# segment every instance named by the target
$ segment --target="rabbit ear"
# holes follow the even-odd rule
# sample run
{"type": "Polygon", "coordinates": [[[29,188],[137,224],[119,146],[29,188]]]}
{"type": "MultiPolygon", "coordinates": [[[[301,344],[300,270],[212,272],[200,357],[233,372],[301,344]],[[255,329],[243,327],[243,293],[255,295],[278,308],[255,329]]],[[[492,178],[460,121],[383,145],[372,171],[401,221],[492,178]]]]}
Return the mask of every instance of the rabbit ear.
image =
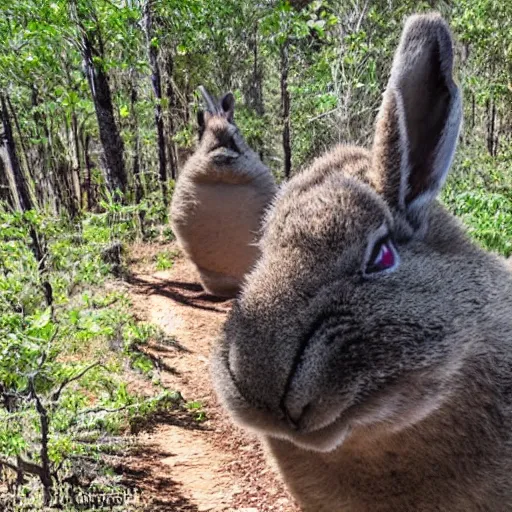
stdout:
{"type": "Polygon", "coordinates": [[[198,130],[199,140],[201,140],[205,130],[206,121],[205,118],[205,113],[202,109],[197,112],[197,118],[198,130]]]}
{"type": "Polygon", "coordinates": [[[398,49],[394,58],[391,74],[377,121],[373,150],[373,166],[371,180],[378,191],[383,195],[390,205],[404,212],[411,225],[417,230],[423,225],[430,205],[442,186],[452,162],[462,119],[461,96],[452,76],[453,58],[452,40],[448,26],[438,14],[412,16],[407,20],[398,49]]]}
{"type": "Polygon", "coordinates": [[[233,94],[229,92],[223,96],[220,102],[221,108],[225,115],[227,120],[232,124],[234,120],[234,114],[235,100],[233,94]]]}
{"type": "Polygon", "coordinates": [[[200,85],[198,88],[201,94],[206,105],[206,111],[213,115],[217,113],[218,113],[218,108],[215,100],[206,89],[204,86],[200,85]]]}

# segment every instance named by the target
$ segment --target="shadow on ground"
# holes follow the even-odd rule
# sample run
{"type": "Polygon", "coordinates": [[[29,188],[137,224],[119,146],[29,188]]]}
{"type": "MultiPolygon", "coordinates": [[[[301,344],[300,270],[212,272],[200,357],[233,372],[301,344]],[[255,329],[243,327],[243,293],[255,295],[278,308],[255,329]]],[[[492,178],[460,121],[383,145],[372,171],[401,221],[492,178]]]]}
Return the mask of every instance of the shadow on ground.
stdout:
{"type": "Polygon", "coordinates": [[[187,430],[204,431],[202,432],[214,431],[212,429],[196,419],[195,412],[186,408],[185,403],[181,397],[181,402],[167,409],[154,411],[139,418],[134,418],[130,425],[130,433],[134,436],[143,432],[151,434],[160,426],[165,425],[176,426],[187,430]]]}
{"type": "Polygon", "coordinates": [[[150,295],[155,294],[163,296],[179,303],[185,305],[195,308],[222,313],[226,312],[225,308],[218,308],[214,306],[217,304],[223,305],[230,303],[228,299],[217,297],[209,294],[205,292],[200,284],[173,280],[166,280],[153,277],[149,280],[144,279],[139,276],[128,275],[124,278],[129,284],[137,288],[139,292],[150,295]]]}
{"type": "Polygon", "coordinates": [[[167,475],[168,470],[163,463],[158,462],[161,458],[172,457],[174,453],[158,449],[157,445],[145,445],[143,454],[133,453],[135,459],[140,455],[140,462],[131,463],[129,467],[121,464],[113,468],[116,473],[122,476],[121,484],[129,488],[137,489],[144,504],[143,510],[147,512],[198,512],[198,507],[183,495],[181,485],[167,475]],[[154,496],[148,503],[144,498],[148,496],[154,496]]]}

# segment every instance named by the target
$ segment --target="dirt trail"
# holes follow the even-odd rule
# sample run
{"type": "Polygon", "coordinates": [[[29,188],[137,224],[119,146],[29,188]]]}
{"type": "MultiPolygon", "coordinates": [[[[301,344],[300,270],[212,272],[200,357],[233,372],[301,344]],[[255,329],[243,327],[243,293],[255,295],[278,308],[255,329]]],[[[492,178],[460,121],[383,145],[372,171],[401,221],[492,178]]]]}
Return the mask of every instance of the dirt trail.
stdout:
{"type": "Polygon", "coordinates": [[[201,423],[191,420],[190,416],[170,414],[160,419],[151,431],[139,435],[140,448],[136,456],[130,457],[123,465],[124,477],[140,487],[151,511],[215,511],[262,512],[273,511],[294,512],[298,510],[266,461],[258,440],[232,426],[215,399],[209,378],[208,359],[210,348],[231,306],[230,301],[221,301],[204,293],[193,268],[184,258],[177,256],[171,271],[153,272],[154,263],[147,263],[162,247],[137,246],[133,250],[129,290],[137,316],[159,326],[172,341],[155,343],[148,348],[148,353],[159,365],[162,383],[171,390],[179,390],[186,400],[198,400],[204,403],[208,420],[201,423]]]}

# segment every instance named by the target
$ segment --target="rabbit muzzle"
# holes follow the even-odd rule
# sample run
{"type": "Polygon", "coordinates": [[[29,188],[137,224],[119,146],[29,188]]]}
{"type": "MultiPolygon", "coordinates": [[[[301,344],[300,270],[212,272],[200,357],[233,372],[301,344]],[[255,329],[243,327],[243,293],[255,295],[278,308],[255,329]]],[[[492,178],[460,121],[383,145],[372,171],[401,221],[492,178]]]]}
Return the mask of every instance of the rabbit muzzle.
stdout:
{"type": "Polygon", "coordinates": [[[247,391],[247,383],[239,381],[241,377],[236,370],[232,369],[229,362],[230,356],[223,348],[218,347],[212,361],[212,370],[215,387],[218,395],[237,423],[258,433],[288,440],[302,447],[318,451],[329,451],[341,444],[350,431],[350,427],[341,410],[330,409],[330,415],[326,415],[322,408],[322,402],[310,403],[291,394],[282,398],[279,404],[264,404],[258,392],[263,387],[255,382],[252,394],[247,391]],[[322,421],[319,416],[319,412],[323,417],[322,421]]]}
{"type": "Polygon", "coordinates": [[[357,324],[349,317],[338,316],[338,312],[316,314],[311,310],[307,317],[313,318],[306,329],[296,321],[282,321],[280,332],[260,332],[266,327],[263,321],[251,322],[243,315],[235,314],[228,324],[223,338],[216,348],[212,360],[212,375],[217,392],[226,407],[239,423],[260,433],[288,439],[295,443],[310,449],[327,450],[341,443],[350,430],[350,418],[351,408],[354,404],[354,394],[351,390],[359,387],[357,380],[352,379],[350,370],[346,372],[346,379],[333,379],[333,373],[342,373],[343,333],[353,336],[357,329],[357,324]]]}

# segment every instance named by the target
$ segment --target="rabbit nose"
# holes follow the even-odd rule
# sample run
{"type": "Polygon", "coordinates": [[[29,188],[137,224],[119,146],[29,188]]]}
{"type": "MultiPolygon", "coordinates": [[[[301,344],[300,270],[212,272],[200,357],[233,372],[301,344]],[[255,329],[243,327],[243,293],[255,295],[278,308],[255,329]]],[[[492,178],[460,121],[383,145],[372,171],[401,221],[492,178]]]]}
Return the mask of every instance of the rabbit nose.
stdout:
{"type": "Polygon", "coordinates": [[[290,427],[294,429],[294,430],[298,430],[300,426],[301,420],[305,415],[309,409],[311,404],[310,403],[306,403],[302,400],[292,400],[289,396],[285,396],[282,401],[281,408],[290,427]]]}

